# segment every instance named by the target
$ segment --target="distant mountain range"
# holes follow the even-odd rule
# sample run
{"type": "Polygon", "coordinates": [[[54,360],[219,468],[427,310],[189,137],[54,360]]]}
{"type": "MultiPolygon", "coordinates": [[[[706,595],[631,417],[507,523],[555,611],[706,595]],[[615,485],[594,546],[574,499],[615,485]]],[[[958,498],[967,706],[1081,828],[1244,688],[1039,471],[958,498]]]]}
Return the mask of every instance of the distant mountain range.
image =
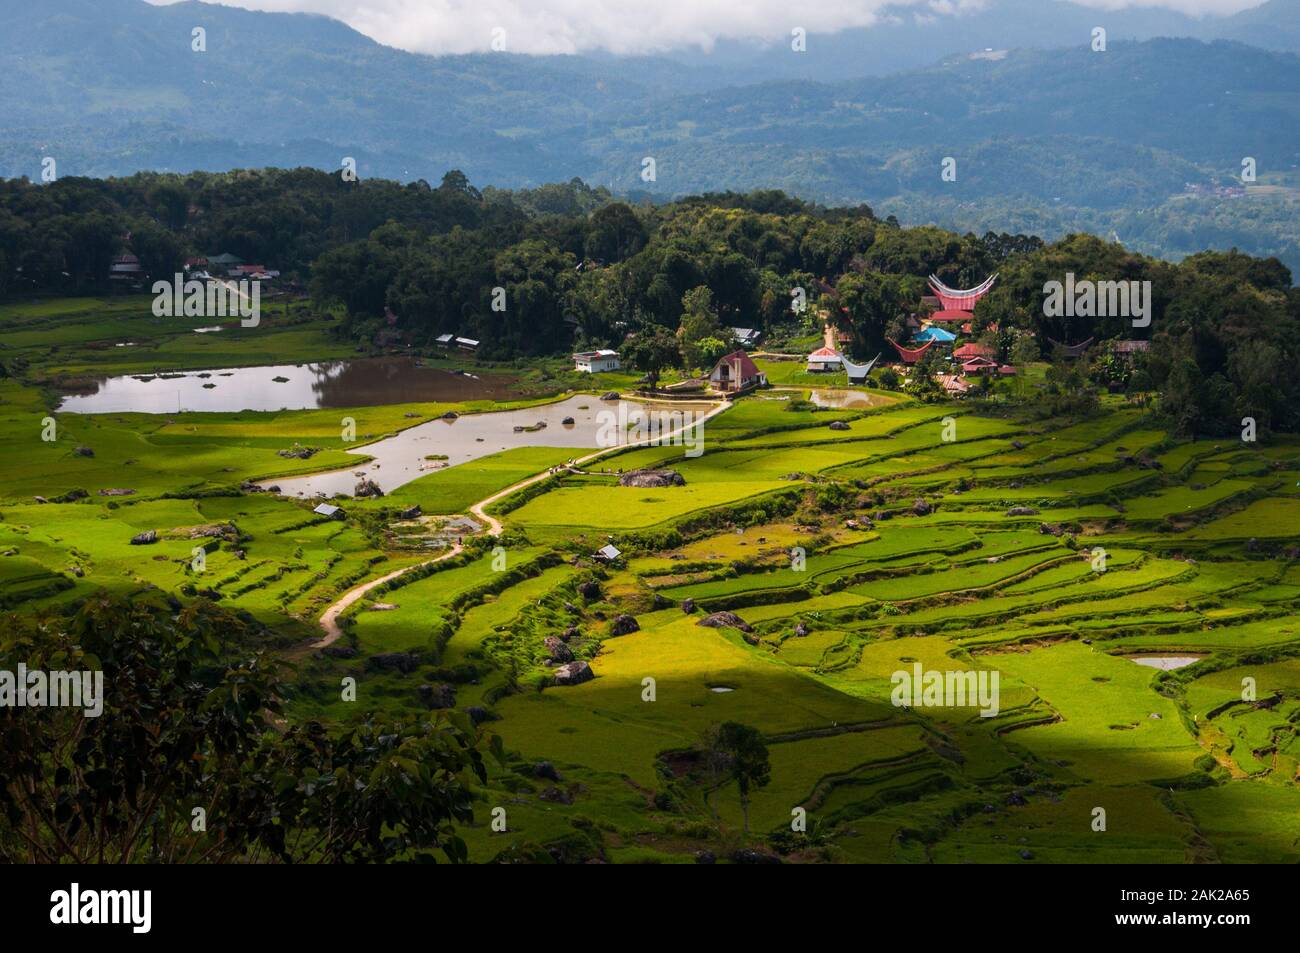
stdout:
{"type": "Polygon", "coordinates": [[[463,169],[475,184],[522,187],[579,177],[624,193],[667,197],[706,190],[778,188],[826,202],[890,204],[916,212],[928,196],[944,213],[936,221],[972,220],[1007,202],[1039,208],[1029,219],[1053,220],[1057,206],[1101,212],[1163,203],[1190,182],[1230,185],[1245,156],[1256,157],[1262,180],[1285,187],[1300,183],[1300,54],[1300,0],[1277,0],[1233,17],[1196,20],[1149,8],[1110,13],[1054,0],[996,0],[981,12],[923,22],[900,10],[898,23],[810,38],[808,53],[725,42],[712,54],[682,52],[660,57],[476,55],[428,57],[386,47],[325,16],[269,14],[192,2],[156,8],[139,0],[0,0],[0,176],[39,176],[43,156],[55,157],[60,175],[118,175],[137,171],[309,165],[332,170],[352,156],[361,175],[436,182],[449,167],[463,169]],[[1108,52],[1088,48],[1093,25],[1108,28],[1108,52]],[[191,50],[191,29],[206,29],[206,53],[191,50]],[[946,157],[956,159],[956,182],[939,175],[946,157]],[[647,156],[655,159],[655,179],[642,177],[647,156]],[[1148,39],[1164,31],[1202,39],[1148,39]]]}

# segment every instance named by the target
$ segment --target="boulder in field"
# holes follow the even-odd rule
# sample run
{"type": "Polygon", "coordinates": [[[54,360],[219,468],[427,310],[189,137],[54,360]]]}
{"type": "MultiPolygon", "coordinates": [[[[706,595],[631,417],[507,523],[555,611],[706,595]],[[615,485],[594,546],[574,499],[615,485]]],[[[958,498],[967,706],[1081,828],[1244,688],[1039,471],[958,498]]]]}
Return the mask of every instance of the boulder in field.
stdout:
{"type": "Polygon", "coordinates": [[[544,779],[559,783],[563,782],[563,777],[553,765],[547,761],[540,761],[535,764],[532,770],[533,776],[540,779],[544,779]]]}
{"type": "Polygon", "coordinates": [[[67,503],[86,498],[90,495],[86,490],[79,488],[75,488],[53,499],[54,503],[67,503]]]}
{"type": "Polygon", "coordinates": [[[575,425],[575,418],[569,416],[562,419],[562,425],[575,425]]]}
{"type": "Polygon", "coordinates": [[[744,632],[748,633],[753,631],[752,627],[736,614],[729,611],[719,611],[708,615],[698,621],[696,625],[716,628],[729,627],[738,629],[744,632]]]}
{"type": "Polygon", "coordinates": [[[455,691],[453,685],[446,683],[424,684],[418,687],[417,694],[422,704],[431,709],[445,709],[455,707],[455,691]]]}
{"type": "Polygon", "coordinates": [[[591,600],[598,600],[601,596],[601,589],[597,582],[588,580],[582,583],[577,587],[577,591],[584,599],[591,600]]]}
{"type": "Polygon", "coordinates": [[[1018,516],[1029,516],[1038,515],[1039,511],[1031,507],[1025,506],[1013,506],[1006,513],[1007,516],[1017,517],[1018,516]]]}
{"type": "Polygon", "coordinates": [[[594,679],[594,673],[586,661],[576,661],[556,668],[554,674],[555,685],[576,685],[594,679]]]}
{"type": "Polygon", "coordinates": [[[921,498],[917,498],[912,507],[912,511],[915,515],[920,516],[928,515],[934,511],[934,506],[929,502],[921,498]]]}
{"type": "Polygon", "coordinates": [[[148,530],[142,532],[131,538],[130,545],[146,545],[156,543],[158,539],[157,531],[153,530],[148,530]]]}
{"type": "Polygon", "coordinates": [[[551,659],[560,663],[568,663],[574,661],[574,656],[572,650],[567,646],[563,640],[555,636],[546,636],[543,641],[544,646],[551,659]]]}
{"type": "Polygon", "coordinates": [[[92,448],[85,446],[79,446],[74,449],[73,454],[77,456],[94,458],[95,454],[92,448]]]}
{"type": "Polygon", "coordinates": [[[829,425],[829,429],[835,431],[850,431],[850,426],[847,422],[840,420],[834,420],[829,425]]]}
{"type": "Polygon", "coordinates": [[[559,639],[566,642],[579,635],[579,629],[575,626],[569,626],[560,634],[559,639]]]}
{"type": "Polygon", "coordinates": [[[421,507],[417,504],[400,511],[399,515],[399,519],[406,520],[414,520],[422,515],[421,507]]]}
{"type": "Polygon", "coordinates": [[[609,632],[613,636],[620,636],[639,631],[639,624],[633,616],[626,614],[621,614],[612,621],[609,632]]]}
{"type": "Polygon", "coordinates": [[[419,659],[411,653],[399,652],[375,654],[367,660],[366,667],[371,670],[380,671],[397,671],[404,674],[414,671],[420,664],[419,659]]]}
{"type": "Polygon", "coordinates": [[[136,490],[128,488],[103,488],[98,491],[99,496],[110,497],[134,495],[136,490]]]}
{"type": "Polygon", "coordinates": [[[454,420],[458,418],[459,414],[452,410],[448,410],[441,415],[441,419],[454,420]]]}
{"type": "Polygon", "coordinates": [[[809,635],[810,630],[806,623],[801,620],[796,626],[794,630],[794,635],[797,637],[805,637],[809,635]]]}
{"type": "Polygon", "coordinates": [[[687,485],[683,476],[676,471],[665,468],[649,468],[629,471],[619,478],[619,485],[625,487],[648,488],[658,488],[687,485]]]}
{"type": "Polygon", "coordinates": [[[687,614],[692,614],[696,608],[694,599],[690,598],[682,600],[681,607],[682,611],[687,614]]]}
{"type": "Polygon", "coordinates": [[[600,399],[603,401],[615,401],[620,399],[620,393],[612,391],[604,394],[600,399]]]}

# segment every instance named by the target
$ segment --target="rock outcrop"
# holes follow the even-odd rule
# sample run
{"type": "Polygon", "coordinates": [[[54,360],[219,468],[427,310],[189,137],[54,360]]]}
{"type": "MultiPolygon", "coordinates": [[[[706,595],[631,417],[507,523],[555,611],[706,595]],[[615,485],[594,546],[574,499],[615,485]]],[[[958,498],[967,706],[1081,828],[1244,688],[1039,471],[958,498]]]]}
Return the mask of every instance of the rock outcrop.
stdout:
{"type": "Polygon", "coordinates": [[[752,627],[736,614],[729,611],[719,611],[708,615],[698,621],[697,625],[716,628],[729,627],[748,633],[753,631],[752,627]]]}
{"type": "Polygon", "coordinates": [[[544,646],[550,658],[554,661],[560,663],[569,663],[575,659],[572,651],[563,640],[555,636],[546,636],[543,641],[544,646]]]}
{"type": "Polygon", "coordinates": [[[680,473],[670,469],[640,469],[627,472],[619,478],[619,485],[625,487],[648,488],[657,488],[677,486],[683,486],[687,483],[680,473]]]}
{"type": "Polygon", "coordinates": [[[620,636],[639,631],[639,624],[633,616],[626,614],[621,614],[615,618],[611,624],[609,632],[610,636],[620,636]]]}
{"type": "Polygon", "coordinates": [[[586,661],[576,661],[556,668],[554,672],[555,685],[576,685],[594,679],[594,673],[586,661]]]}

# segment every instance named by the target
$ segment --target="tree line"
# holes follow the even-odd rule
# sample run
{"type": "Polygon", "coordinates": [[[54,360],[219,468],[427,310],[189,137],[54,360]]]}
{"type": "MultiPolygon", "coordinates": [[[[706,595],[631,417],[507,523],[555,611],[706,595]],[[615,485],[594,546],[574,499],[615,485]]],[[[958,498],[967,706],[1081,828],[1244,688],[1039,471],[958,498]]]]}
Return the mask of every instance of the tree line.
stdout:
{"type": "Polygon", "coordinates": [[[171,275],[189,256],[227,252],[281,271],[342,312],[338,333],[364,343],[392,326],[415,348],[432,347],[437,336],[451,334],[479,339],[481,358],[502,360],[553,355],[588,347],[618,347],[651,375],[668,366],[705,368],[733,346],[731,327],[777,332],[779,339],[814,339],[828,318],[852,334],[847,348],[862,361],[911,338],[932,272],[951,287],[971,287],[996,270],[1000,281],[975,311],[973,333],[1010,363],[1051,358],[1055,345],[1094,341],[1089,376],[1097,386],[1157,393],[1180,433],[1227,434],[1251,416],[1262,432],[1300,429],[1296,382],[1298,301],[1289,270],[1279,262],[1230,251],[1196,253],[1178,264],[1150,258],[1093,236],[1073,234],[1051,243],[1023,233],[959,234],[933,226],[903,227],[892,217],[881,219],[867,206],[829,208],[771,190],[703,194],[660,204],[624,201],[578,180],[527,190],[478,189],[454,169],[437,184],[358,180],[309,169],[148,175],[109,180],[65,179],[43,186],[20,180],[0,181],[0,294],[103,292],[112,256],[128,250],[139,257],[146,275],[171,275]],[[1151,324],[1137,329],[1128,315],[1052,316],[1043,306],[1045,286],[1071,273],[1079,280],[1151,282],[1151,324]],[[1149,340],[1150,351],[1117,359],[1114,341],[1149,340]]]}

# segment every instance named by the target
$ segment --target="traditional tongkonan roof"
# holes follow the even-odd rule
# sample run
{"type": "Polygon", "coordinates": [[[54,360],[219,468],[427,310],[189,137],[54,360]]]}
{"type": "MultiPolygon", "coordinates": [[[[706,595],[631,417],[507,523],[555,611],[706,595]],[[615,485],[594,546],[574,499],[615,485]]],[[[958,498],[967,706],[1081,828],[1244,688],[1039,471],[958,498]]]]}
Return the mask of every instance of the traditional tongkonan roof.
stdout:
{"type": "Polygon", "coordinates": [[[969,312],[974,310],[976,304],[992,287],[998,276],[996,272],[975,288],[964,290],[952,289],[945,285],[933,273],[929,278],[929,286],[939,300],[943,311],[956,311],[969,312]]]}
{"type": "Polygon", "coordinates": [[[920,348],[910,349],[904,347],[891,339],[887,340],[895,349],[898,353],[901,360],[906,364],[913,364],[917,362],[927,349],[928,350],[933,344],[933,342],[928,342],[920,348]]]}

